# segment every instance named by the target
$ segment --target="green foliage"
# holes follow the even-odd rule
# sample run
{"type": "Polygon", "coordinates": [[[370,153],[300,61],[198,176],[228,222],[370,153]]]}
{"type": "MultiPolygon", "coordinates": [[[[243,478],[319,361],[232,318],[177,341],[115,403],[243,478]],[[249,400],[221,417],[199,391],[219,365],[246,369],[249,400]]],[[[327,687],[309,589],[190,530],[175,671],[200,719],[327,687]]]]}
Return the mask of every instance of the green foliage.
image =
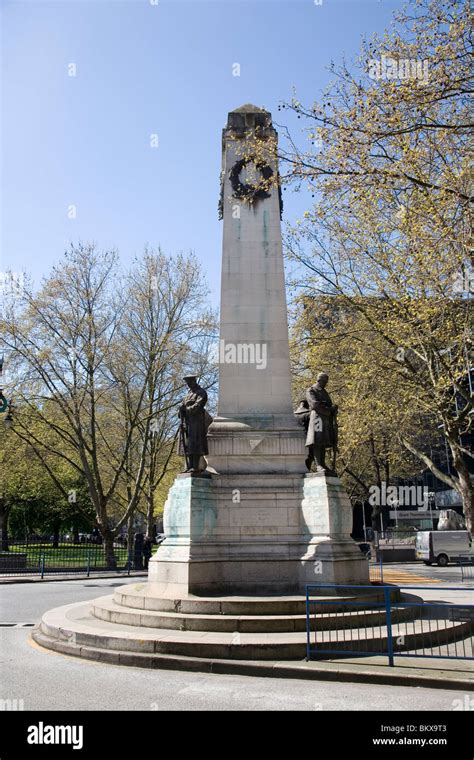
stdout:
{"type": "Polygon", "coordinates": [[[392,32],[364,43],[355,73],[344,64],[333,69],[337,77],[320,101],[304,107],[296,98],[285,106],[305,122],[310,145],[299,149],[294,141],[281,157],[288,170],[285,180],[307,188],[315,200],[287,238],[287,256],[296,266],[295,281],[307,297],[315,300],[313,313],[328,306],[321,296],[337,296],[339,314],[349,318],[347,328],[329,330],[325,324],[304,325],[316,345],[316,353],[307,362],[331,361],[346,373],[344,402],[353,410],[342,422],[349,440],[358,447],[372,431],[378,446],[383,438],[383,460],[403,468],[403,445],[408,464],[413,455],[439,479],[460,493],[469,526],[474,518],[474,498],[468,462],[472,455],[461,442],[472,433],[474,400],[466,379],[472,365],[472,240],[470,211],[472,175],[467,150],[472,128],[468,97],[472,89],[470,9],[468,3],[455,0],[419,0],[398,13],[392,32]],[[456,473],[448,476],[437,467],[429,450],[437,430],[443,431],[456,473]],[[388,59],[394,62],[391,72],[374,76],[375,63],[388,59]],[[406,61],[423,63],[423,77],[418,76],[418,69],[404,66],[406,61]],[[330,341],[331,351],[323,349],[330,341]]]}

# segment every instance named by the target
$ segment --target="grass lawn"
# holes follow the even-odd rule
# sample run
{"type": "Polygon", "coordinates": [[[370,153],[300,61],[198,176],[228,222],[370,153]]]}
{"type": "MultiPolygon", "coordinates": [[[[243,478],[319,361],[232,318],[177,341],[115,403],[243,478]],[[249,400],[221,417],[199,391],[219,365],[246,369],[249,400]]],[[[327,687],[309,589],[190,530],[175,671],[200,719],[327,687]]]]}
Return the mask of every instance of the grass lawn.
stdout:
{"type": "MultiPolygon", "coordinates": [[[[39,566],[42,556],[44,556],[45,568],[86,568],[90,562],[90,568],[105,567],[105,557],[103,547],[95,544],[69,544],[61,543],[56,549],[49,544],[16,544],[10,547],[10,553],[27,553],[27,567],[39,566]]],[[[127,548],[115,547],[114,551],[118,566],[125,566],[128,556],[127,548]]]]}

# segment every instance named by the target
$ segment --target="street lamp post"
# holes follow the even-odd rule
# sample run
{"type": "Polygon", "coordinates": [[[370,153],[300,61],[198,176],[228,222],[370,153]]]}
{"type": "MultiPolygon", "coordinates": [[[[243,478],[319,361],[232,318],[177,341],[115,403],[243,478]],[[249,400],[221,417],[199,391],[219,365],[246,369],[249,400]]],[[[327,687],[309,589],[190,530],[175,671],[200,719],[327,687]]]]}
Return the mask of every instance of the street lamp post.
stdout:
{"type": "MultiPolygon", "coordinates": [[[[13,423],[12,408],[12,401],[6,398],[3,392],[3,388],[0,388],[0,413],[6,413],[4,423],[7,429],[11,428],[13,423]]],[[[3,352],[0,358],[0,378],[2,377],[4,366],[4,357],[3,352]]]]}
{"type": "Polygon", "coordinates": [[[12,405],[12,401],[9,401],[8,406],[8,411],[4,420],[4,424],[7,429],[11,429],[11,428],[13,424],[12,405]]]}
{"type": "Polygon", "coordinates": [[[11,400],[7,400],[3,393],[3,389],[0,389],[0,413],[6,413],[4,420],[5,427],[9,430],[13,424],[13,416],[12,412],[13,408],[11,400]]]}
{"type": "Polygon", "coordinates": [[[363,526],[364,537],[364,541],[367,542],[367,531],[365,513],[365,504],[363,500],[361,503],[362,508],[363,526]]]}
{"type": "Polygon", "coordinates": [[[428,504],[430,516],[431,530],[433,531],[434,529],[433,514],[433,505],[435,498],[435,493],[433,492],[429,492],[428,495],[428,504]]]}

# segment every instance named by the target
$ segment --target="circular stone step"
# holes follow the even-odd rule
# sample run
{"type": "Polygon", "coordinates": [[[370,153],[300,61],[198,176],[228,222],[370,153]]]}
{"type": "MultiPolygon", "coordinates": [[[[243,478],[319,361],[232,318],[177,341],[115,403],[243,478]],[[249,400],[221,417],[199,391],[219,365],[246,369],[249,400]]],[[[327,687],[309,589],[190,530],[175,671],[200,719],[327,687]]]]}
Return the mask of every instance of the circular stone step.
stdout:
{"type": "MultiPolygon", "coordinates": [[[[89,602],[80,602],[48,611],[44,614],[40,627],[33,632],[33,638],[43,645],[55,650],[81,656],[107,660],[111,651],[128,653],[180,655],[185,657],[248,660],[304,660],[306,653],[306,634],[302,632],[249,633],[213,631],[184,631],[123,625],[100,620],[92,615],[89,602]],[[97,656],[97,650],[103,651],[103,658],[97,656]]],[[[425,640],[428,647],[437,647],[463,638],[470,632],[471,622],[424,619],[395,624],[392,630],[399,652],[421,647],[425,640]]],[[[328,630],[313,632],[311,638],[321,647],[335,651],[345,650],[357,653],[386,652],[387,642],[387,630],[382,624],[373,627],[332,631],[330,640],[328,630]]]]}
{"type": "MultiPolygon", "coordinates": [[[[94,600],[91,604],[91,611],[94,617],[109,622],[127,625],[188,631],[258,632],[265,633],[298,631],[302,632],[306,630],[306,614],[282,615],[244,615],[191,613],[144,610],[116,603],[114,594],[94,600]]],[[[363,619],[364,625],[383,625],[385,621],[385,610],[379,602],[377,607],[373,606],[362,611],[351,605],[346,604],[345,611],[326,612],[326,603],[324,607],[325,612],[315,617],[311,616],[312,627],[326,630],[339,627],[352,628],[360,626],[363,619]]],[[[415,613],[414,608],[394,608],[392,614],[394,621],[411,620],[415,613]]],[[[404,594],[403,601],[421,602],[420,598],[412,595],[404,594]]]]}
{"type": "MultiPolygon", "coordinates": [[[[145,610],[174,613],[214,615],[280,615],[289,616],[306,614],[306,601],[304,596],[268,596],[256,597],[241,596],[211,597],[189,596],[176,599],[161,596],[157,585],[149,582],[125,585],[116,589],[113,595],[114,601],[120,606],[145,610]]],[[[373,589],[367,589],[356,595],[326,595],[318,597],[325,601],[325,611],[330,612],[337,612],[344,609],[344,602],[356,600],[368,608],[374,604],[378,604],[384,597],[382,587],[374,586],[373,589]]],[[[399,598],[399,589],[394,585],[391,592],[392,601],[399,598]]]]}

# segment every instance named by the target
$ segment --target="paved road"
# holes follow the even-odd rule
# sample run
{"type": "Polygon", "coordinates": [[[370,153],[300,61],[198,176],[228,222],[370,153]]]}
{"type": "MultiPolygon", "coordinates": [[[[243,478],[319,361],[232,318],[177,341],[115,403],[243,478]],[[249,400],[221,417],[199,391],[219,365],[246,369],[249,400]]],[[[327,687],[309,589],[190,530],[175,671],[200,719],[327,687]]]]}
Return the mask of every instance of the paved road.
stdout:
{"type": "MultiPolygon", "coordinates": [[[[154,671],[86,662],[40,649],[31,641],[29,628],[8,626],[0,628],[0,665],[2,672],[0,699],[23,699],[25,710],[165,710],[378,710],[382,709],[405,710],[453,710],[453,700],[465,700],[464,692],[362,684],[313,682],[300,680],[154,671]]],[[[47,609],[67,603],[94,598],[123,583],[121,579],[96,580],[6,585],[0,587],[1,621],[5,623],[36,623],[47,609]]]]}
{"type": "Polygon", "coordinates": [[[462,583],[460,566],[450,565],[448,567],[442,568],[435,565],[427,566],[420,562],[411,562],[409,563],[385,563],[383,567],[384,577],[387,582],[404,584],[414,582],[421,586],[425,580],[430,586],[434,583],[447,584],[454,586],[474,586],[474,578],[468,581],[462,583]]]}

